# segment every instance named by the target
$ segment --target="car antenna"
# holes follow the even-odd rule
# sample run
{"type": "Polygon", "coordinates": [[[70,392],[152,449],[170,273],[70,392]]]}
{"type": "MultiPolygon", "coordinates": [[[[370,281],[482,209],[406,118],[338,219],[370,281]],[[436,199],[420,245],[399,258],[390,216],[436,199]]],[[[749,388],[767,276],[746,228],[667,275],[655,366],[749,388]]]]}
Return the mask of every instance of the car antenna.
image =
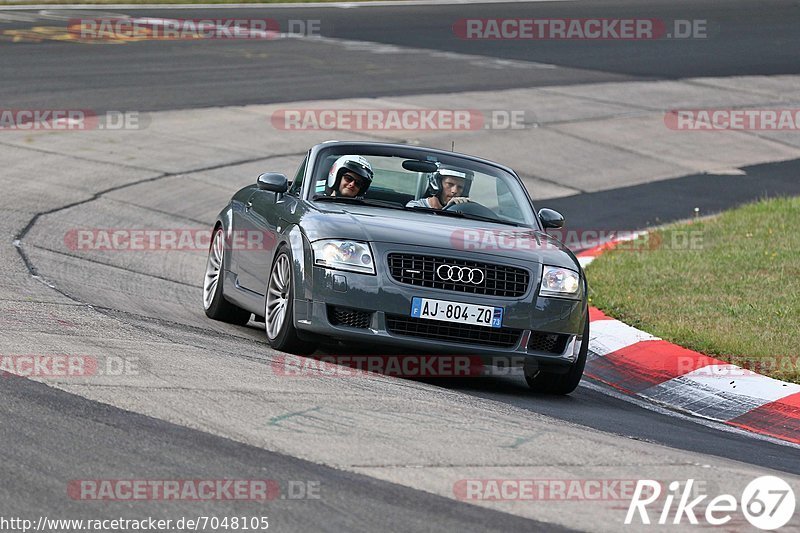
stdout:
{"type": "Polygon", "coordinates": [[[451,141],[451,152],[454,152],[454,141],[451,141]]]}

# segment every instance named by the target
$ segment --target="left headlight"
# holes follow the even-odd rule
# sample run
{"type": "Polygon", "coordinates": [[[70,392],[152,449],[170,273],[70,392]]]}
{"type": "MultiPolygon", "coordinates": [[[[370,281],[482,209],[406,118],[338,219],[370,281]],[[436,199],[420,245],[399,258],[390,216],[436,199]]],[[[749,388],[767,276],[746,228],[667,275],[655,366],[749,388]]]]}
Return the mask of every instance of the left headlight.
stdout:
{"type": "Polygon", "coordinates": [[[544,265],[541,285],[539,294],[543,296],[551,296],[573,298],[580,298],[580,278],[579,273],[566,268],[544,265]]]}
{"type": "Polygon", "coordinates": [[[314,255],[314,265],[327,268],[371,274],[375,274],[374,259],[369,244],[365,242],[329,239],[317,241],[311,243],[314,255]]]}

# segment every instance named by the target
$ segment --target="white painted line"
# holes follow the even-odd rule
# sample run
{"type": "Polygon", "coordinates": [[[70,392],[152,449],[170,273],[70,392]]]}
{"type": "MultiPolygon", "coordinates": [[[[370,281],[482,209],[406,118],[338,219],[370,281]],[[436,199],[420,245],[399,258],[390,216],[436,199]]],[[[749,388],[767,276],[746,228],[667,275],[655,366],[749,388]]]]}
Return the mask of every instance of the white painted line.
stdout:
{"type": "Polygon", "coordinates": [[[597,356],[604,356],[619,350],[643,341],[662,340],[657,337],[632,327],[617,320],[599,320],[591,323],[590,332],[590,348],[597,356]]]}
{"type": "MultiPolygon", "coordinates": [[[[199,31],[214,31],[221,35],[229,34],[238,38],[271,40],[283,37],[293,37],[299,35],[287,34],[282,34],[279,32],[262,29],[254,29],[234,27],[227,27],[208,21],[212,24],[204,24],[198,23],[197,27],[199,31]]],[[[130,20],[132,24],[138,24],[144,26],[159,26],[179,28],[181,24],[180,19],[155,18],[151,17],[131,18],[130,20]]]]}
{"type": "Polygon", "coordinates": [[[729,421],[760,407],[769,401],[750,396],[744,391],[735,392],[723,391],[715,387],[710,387],[700,382],[688,379],[683,375],[653,386],[640,392],[639,395],[696,415],[719,421],[729,421]]]}
{"type": "MultiPolygon", "coordinates": [[[[593,247],[577,253],[580,264],[585,267],[600,255],[606,252],[608,249],[597,250],[598,247],[593,247]],[[591,255],[580,255],[586,253],[591,251],[591,255]]],[[[625,235],[621,237],[609,239],[597,246],[604,246],[610,243],[622,243],[634,240],[648,233],[648,231],[638,231],[625,235]]]]}
{"type": "Polygon", "coordinates": [[[800,392],[800,385],[781,381],[729,364],[725,365],[711,365],[697,369],[682,376],[684,378],[705,387],[728,393],[747,396],[760,399],[766,402],[773,402],[790,395],[800,392]]]}
{"type": "Polygon", "coordinates": [[[734,175],[746,175],[746,172],[740,169],[736,168],[729,169],[724,169],[710,170],[706,171],[706,174],[711,175],[719,176],[734,175]]]}
{"type": "Polygon", "coordinates": [[[18,14],[4,13],[0,10],[0,22],[33,22],[39,18],[37,14],[31,13],[20,13],[18,14]]]}
{"type": "Polygon", "coordinates": [[[758,440],[769,442],[777,445],[800,449],[800,445],[790,442],[725,424],[718,421],[706,418],[701,418],[670,409],[670,406],[650,399],[645,399],[639,396],[633,396],[619,392],[604,384],[600,384],[585,378],[581,381],[580,386],[613,397],[617,399],[656,413],[692,422],[702,426],[758,440]]]}
{"type": "MultiPolygon", "coordinates": [[[[337,2],[280,3],[254,3],[232,4],[71,4],[5,5],[0,1],[0,10],[33,10],[58,8],[59,9],[84,9],[101,7],[111,9],[179,9],[183,10],[200,9],[215,9],[270,8],[331,8],[346,9],[362,7],[418,6],[508,3],[509,0],[398,0],[394,1],[337,2]]],[[[523,0],[517,3],[542,3],[571,2],[576,0],[523,0]]]]}
{"type": "MultiPolygon", "coordinates": [[[[554,69],[559,67],[555,65],[536,62],[502,59],[485,56],[402,46],[366,41],[362,41],[319,36],[307,36],[299,34],[273,32],[269,31],[263,32],[256,30],[249,32],[245,30],[242,35],[262,37],[266,39],[281,38],[289,38],[302,39],[308,42],[333,45],[342,47],[350,51],[356,51],[377,54],[389,54],[400,55],[417,54],[431,58],[444,59],[451,61],[465,61],[474,66],[496,70],[519,69],[554,69]]],[[[143,17],[129,19],[147,25],[167,25],[176,23],[177,19],[154,17],[143,17]]],[[[129,18],[126,14],[123,18],[129,18]]]]}
{"type": "MultiPolygon", "coordinates": [[[[78,12],[72,11],[61,12],[59,9],[44,9],[35,14],[38,20],[62,20],[67,21],[76,18],[78,14],[84,18],[129,18],[128,14],[116,13],[107,11],[87,10],[78,12]]],[[[95,6],[99,8],[103,6],[95,6]]]]}
{"type": "Polygon", "coordinates": [[[530,61],[501,59],[487,56],[442,51],[422,48],[417,48],[366,41],[352,40],[320,36],[313,36],[309,37],[298,35],[296,37],[304,39],[308,42],[316,42],[341,46],[348,50],[366,52],[377,54],[397,54],[406,55],[412,53],[423,55],[433,58],[438,58],[457,61],[466,61],[475,66],[500,70],[505,70],[509,68],[530,69],[552,69],[559,68],[555,65],[530,61]]]}

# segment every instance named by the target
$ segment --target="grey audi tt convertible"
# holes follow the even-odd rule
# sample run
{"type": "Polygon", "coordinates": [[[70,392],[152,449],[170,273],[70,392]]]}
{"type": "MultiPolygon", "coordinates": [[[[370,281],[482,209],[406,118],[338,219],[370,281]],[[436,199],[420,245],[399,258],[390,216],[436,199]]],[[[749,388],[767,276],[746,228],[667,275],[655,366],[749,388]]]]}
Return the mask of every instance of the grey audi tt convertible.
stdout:
{"type": "Polygon", "coordinates": [[[491,364],[497,357],[520,362],[529,385],[536,391],[565,394],[575,389],[582,376],[588,349],[589,327],[586,278],[575,256],[545,230],[563,226],[563,216],[546,208],[537,212],[519,177],[508,167],[476,157],[421,147],[370,142],[327,142],[311,147],[292,180],[279,173],[262,173],[254,184],[237,191],[215,221],[204,282],[204,309],[209,318],[244,325],[252,318],[264,322],[268,342],[277,350],[300,354],[312,353],[321,340],[334,339],[431,354],[471,354],[491,364]]]}

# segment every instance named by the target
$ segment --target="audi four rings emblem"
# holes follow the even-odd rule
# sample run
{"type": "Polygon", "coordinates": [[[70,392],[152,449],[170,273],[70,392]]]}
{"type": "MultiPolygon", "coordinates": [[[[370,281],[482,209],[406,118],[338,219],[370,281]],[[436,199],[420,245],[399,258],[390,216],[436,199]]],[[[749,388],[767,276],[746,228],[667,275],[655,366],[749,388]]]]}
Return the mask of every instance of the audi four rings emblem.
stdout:
{"type": "Polygon", "coordinates": [[[474,268],[451,265],[443,264],[438,267],[436,271],[439,278],[446,281],[469,283],[477,285],[481,284],[484,280],[484,274],[482,270],[478,268],[474,268]]]}

